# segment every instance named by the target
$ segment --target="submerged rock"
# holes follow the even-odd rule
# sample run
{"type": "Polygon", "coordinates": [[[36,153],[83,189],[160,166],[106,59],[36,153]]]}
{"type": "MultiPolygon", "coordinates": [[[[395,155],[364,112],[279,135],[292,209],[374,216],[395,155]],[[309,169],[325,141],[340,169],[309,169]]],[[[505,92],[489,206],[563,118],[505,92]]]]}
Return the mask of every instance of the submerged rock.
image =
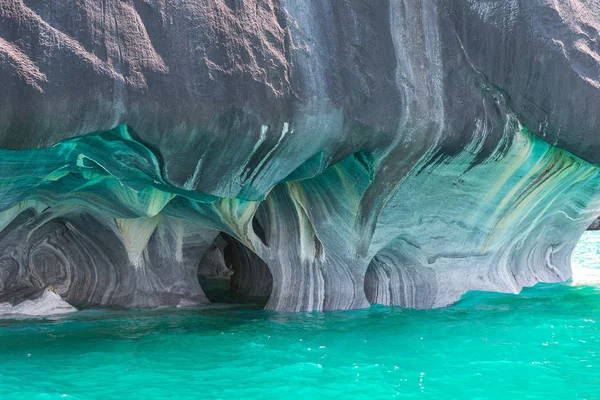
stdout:
{"type": "Polygon", "coordinates": [[[266,308],[289,311],[359,308],[378,303],[424,308],[448,305],[469,290],[514,292],[536,283],[562,281],[570,277],[570,255],[580,235],[600,212],[599,137],[600,63],[596,44],[600,12],[595,2],[532,0],[528,2],[480,0],[305,2],[251,0],[186,2],[108,1],[49,2],[9,0],[0,5],[0,295],[14,296],[25,284],[40,289],[51,285],[69,303],[87,306],[160,307],[208,303],[197,280],[199,262],[215,263],[214,241],[222,232],[232,239],[233,291],[250,295],[271,294],[266,308]]]}

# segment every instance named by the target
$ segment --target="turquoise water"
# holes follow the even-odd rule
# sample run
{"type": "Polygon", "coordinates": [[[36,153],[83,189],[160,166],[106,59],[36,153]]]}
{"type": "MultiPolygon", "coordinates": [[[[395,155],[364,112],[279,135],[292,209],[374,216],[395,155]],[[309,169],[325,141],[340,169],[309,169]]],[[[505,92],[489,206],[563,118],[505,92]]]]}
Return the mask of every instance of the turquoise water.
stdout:
{"type": "Polygon", "coordinates": [[[0,399],[144,399],[183,398],[226,399],[417,398],[421,399],[472,398],[564,398],[599,399],[600,394],[600,289],[594,286],[600,259],[600,233],[587,233],[575,255],[576,279],[574,284],[540,285],[526,290],[519,296],[471,292],[453,307],[424,311],[377,307],[359,311],[293,314],[264,312],[257,306],[217,305],[201,309],[142,312],[114,312],[84,311],[57,319],[0,321],[0,399]]]}

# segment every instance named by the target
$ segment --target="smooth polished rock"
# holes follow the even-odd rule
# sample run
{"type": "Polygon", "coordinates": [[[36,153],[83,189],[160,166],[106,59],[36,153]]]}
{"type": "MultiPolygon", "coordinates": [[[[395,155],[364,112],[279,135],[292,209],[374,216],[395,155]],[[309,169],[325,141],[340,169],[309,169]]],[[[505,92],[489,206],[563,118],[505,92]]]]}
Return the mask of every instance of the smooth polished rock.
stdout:
{"type": "Polygon", "coordinates": [[[234,239],[234,292],[270,293],[269,310],[300,311],[358,308],[378,303],[424,308],[448,305],[470,289],[515,292],[539,281],[562,281],[570,277],[570,255],[581,233],[600,213],[598,112],[600,105],[599,6],[596,1],[435,0],[353,1],[231,0],[189,1],[78,0],[62,2],[0,0],[0,296],[18,291],[24,285],[42,289],[51,284],[68,302],[90,306],[157,307],[207,303],[197,279],[199,264],[220,232],[234,239]]]}
{"type": "Polygon", "coordinates": [[[70,313],[78,310],[73,307],[60,297],[53,288],[49,287],[41,290],[22,290],[18,293],[11,293],[11,302],[4,302],[0,301],[0,318],[6,317],[23,316],[47,316],[70,313]]]}

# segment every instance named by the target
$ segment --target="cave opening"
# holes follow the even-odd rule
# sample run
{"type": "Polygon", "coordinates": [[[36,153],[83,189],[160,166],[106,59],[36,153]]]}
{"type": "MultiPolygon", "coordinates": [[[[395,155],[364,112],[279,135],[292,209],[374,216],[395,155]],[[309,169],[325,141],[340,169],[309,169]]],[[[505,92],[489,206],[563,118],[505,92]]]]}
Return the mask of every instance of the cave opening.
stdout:
{"type": "MultiPolygon", "coordinates": [[[[207,298],[213,303],[236,303],[251,304],[262,307],[268,302],[272,288],[272,276],[266,263],[250,249],[233,237],[222,231],[215,239],[203,256],[198,265],[198,280],[207,298]]],[[[260,226],[256,221],[255,229],[260,226]]],[[[264,241],[264,235],[260,239],[264,241]]]]}
{"type": "Polygon", "coordinates": [[[398,237],[377,253],[370,262],[365,274],[364,287],[366,297],[370,304],[378,304],[390,306],[398,306],[406,308],[426,309],[434,307],[436,299],[437,287],[437,277],[435,271],[424,263],[424,255],[419,247],[411,244],[404,237],[398,237]]]}
{"type": "Polygon", "coordinates": [[[596,255],[600,254],[600,216],[591,223],[591,224],[581,236],[574,249],[571,258],[571,284],[578,286],[595,286],[600,285],[600,270],[596,255]]]}

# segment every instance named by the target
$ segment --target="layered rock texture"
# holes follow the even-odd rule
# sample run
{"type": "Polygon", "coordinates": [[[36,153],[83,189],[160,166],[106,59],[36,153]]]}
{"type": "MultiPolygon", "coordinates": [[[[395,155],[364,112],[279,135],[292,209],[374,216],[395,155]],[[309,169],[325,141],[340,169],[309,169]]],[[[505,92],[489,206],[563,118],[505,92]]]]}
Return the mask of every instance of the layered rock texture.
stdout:
{"type": "Polygon", "coordinates": [[[198,272],[226,277],[233,269],[232,291],[249,296],[269,296],[268,310],[299,311],[360,308],[375,303],[421,308],[446,306],[469,290],[513,292],[537,283],[569,280],[571,253],[581,234],[600,213],[600,113],[600,4],[595,0],[427,0],[366,1],[216,0],[194,1],[132,0],[0,0],[0,306],[12,313],[78,307],[172,307],[208,303],[198,281],[198,272]]]}

